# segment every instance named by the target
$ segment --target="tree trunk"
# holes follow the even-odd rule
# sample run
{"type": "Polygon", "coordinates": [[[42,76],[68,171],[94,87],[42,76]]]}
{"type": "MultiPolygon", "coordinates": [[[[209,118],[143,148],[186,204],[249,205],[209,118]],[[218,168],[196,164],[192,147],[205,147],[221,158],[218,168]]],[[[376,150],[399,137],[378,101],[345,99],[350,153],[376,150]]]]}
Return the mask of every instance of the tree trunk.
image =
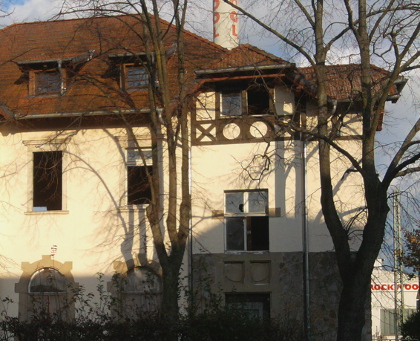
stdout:
{"type": "MultiPolygon", "coordinates": [[[[369,216],[363,232],[363,240],[359,250],[352,255],[347,269],[340,269],[341,277],[343,281],[343,288],[340,297],[340,301],[338,315],[338,320],[337,341],[351,341],[362,340],[362,333],[366,315],[366,303],[370,292],[371,274],[376,260],[381,247],[384,235],[384,228],[389,210],[387,199],[386,191],[382,188],[377,191],[377,199],[369,208],[369,216]]],[[[340,253],[337,249],[335,253],[340,253]]]]}
{"type": "Polygon", "coordinates": [[[171,324],[177,322],[178,318],[178,287],[179,271],[179,267],[173,264],[168,264],[162,268],[163,275],[162,276],[163,287],[162,294],[162,314],[171,324]]]}
{"type": "Polygon", "coordinates": [[[363,285],[350,281],[345,283],[341,293],[338,314],[338,322],[337,341],[352,341],[361,340],[363,327],[365,322],[365,309],[366,295],[369,289],[370,288],[363,285]]]}

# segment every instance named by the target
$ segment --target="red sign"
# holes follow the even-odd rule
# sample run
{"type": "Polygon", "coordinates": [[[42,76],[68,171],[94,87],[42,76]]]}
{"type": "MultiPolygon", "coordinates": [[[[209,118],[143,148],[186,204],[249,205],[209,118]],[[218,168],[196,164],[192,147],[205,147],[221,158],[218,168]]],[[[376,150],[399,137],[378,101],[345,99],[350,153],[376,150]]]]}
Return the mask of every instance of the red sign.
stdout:
{"type": "MultiPolygon", "coordinates": [[[[393,284],[371,284],[371,290],[374,291],[394,291],[395,289],[395,285],[393,284]]],[[[419,289],[419,284],[415,283],[417,284],[404,284],[404,290],[407,291],[418,291],[419,289]]],[[[397,286],[397,290],[401,290],[401,284],[398,284],[397,286]]]]}

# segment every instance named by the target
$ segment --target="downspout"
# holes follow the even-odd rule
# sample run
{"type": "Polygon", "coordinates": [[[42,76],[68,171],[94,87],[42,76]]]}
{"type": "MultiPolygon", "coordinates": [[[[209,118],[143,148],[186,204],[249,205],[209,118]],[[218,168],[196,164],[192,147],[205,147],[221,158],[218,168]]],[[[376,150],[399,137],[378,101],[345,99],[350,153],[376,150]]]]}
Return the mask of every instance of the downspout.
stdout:
{"type": "Polygon", "coordinates": [[[310,281],[309,258],[309,236],[308,225],[307,202],[307,145],[306,136],[302,135],[302,180],[302,227],[303,259],[304,271],[303,275],[304,285],[304,312],[305,334],[305,340],[308,341],[311,339],[310,336],[311,331],[310,320],[310,281]]]}
{"type": "MultiPolygon", "coordinates": [[[[190,291],[189,295],[190,300],[189,304],[190,312],[193,311],[194,303],[194,274],[193,269],[194,271],[193,262],[193,244],[192,221],[192,207],[190,207],[189,230],[189,287],[190,291]]],[[[192,196],[192,173],[191,150],[191,145],[190,143],[189,154],[189,188],[190,196],[192,196]]],[[[190,206],[192,202],[192,200],[191,199],[190,202],[190,206]]]]}
{"type": "Polygon", "coordinates": [[[59,72],[60,76],[60,95],[62,95],[64,94],[66,90],[65,81],[65,77],[64,72],[62,68],[62,61],[60,58],[57,62],[59,72]]]}

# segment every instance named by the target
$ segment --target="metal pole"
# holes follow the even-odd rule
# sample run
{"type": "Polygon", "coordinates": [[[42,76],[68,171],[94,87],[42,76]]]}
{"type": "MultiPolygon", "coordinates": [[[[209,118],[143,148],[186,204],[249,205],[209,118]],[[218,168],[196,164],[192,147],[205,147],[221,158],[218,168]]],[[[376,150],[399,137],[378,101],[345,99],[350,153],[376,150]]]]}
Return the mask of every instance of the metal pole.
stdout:
{"type": "Polygon", "coordinates": [[[303,236],[302,240],[303,244],[304,280],[304,310],[305,329],[306,339],[308,341],[310,340],[310,298],[309,257],[309,234],[308,227],[307,204],[307,171],[306,167],[307,157],[307,148],[305,136],[302,141],[302,204],[303,206],[302,210],[303,230],[302,232],[303,236]]]}
{"type": "Polygon", "coordinates": [[[399,192],[395,189],[393,199],[393,226],[394,248],[394,309],[395,311],[394,316],[395,338],[397,341],[399,338],[399,330],[402,323],[404,319],[404,286],[403,271],[401,259],[402,255],[401,228],[400,207],[399,192]]]}

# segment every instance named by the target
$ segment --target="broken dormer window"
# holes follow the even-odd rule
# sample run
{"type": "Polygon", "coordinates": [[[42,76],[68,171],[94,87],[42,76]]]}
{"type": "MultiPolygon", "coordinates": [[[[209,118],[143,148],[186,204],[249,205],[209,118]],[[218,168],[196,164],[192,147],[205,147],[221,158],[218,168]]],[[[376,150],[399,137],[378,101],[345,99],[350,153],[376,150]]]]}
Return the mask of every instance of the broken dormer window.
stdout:
{"type": "Polygon", "coordinates": [[[53,94],[59,94],[61,91],[61,76],[59,70],[48,70],[44,71],[40,71],[35,73],[35,89],[36,95],[53,94]]]}
{"type": "Polygon", "coordinates": [[[149,78],[147,70],[144,66],[137,65],[131,64],[125,64],[124,67],[123,78],[124,76],[124,83],[125,89],[142,88],[147,88],[149,84],[149,78]]]}
{"type": "Polygon", "coordinates": [[[274,89],[269,88],[264,84],[253,84],[242,90],[232,90],[228,88],[220,91],[220,116],[231,116],[250,115],[257,116],[270,114],[274,112],[273,97],[274,89]]]}
{"type": "Polygon", "coordinates": [[[45,64],[43,63],[22,64],[23,71],[29,73],[29,96],[40,96],[59,95],[63,95],[66,90],[67,77],[68,73],[65,67],[60,62],[49,62],[45,64]]]}

